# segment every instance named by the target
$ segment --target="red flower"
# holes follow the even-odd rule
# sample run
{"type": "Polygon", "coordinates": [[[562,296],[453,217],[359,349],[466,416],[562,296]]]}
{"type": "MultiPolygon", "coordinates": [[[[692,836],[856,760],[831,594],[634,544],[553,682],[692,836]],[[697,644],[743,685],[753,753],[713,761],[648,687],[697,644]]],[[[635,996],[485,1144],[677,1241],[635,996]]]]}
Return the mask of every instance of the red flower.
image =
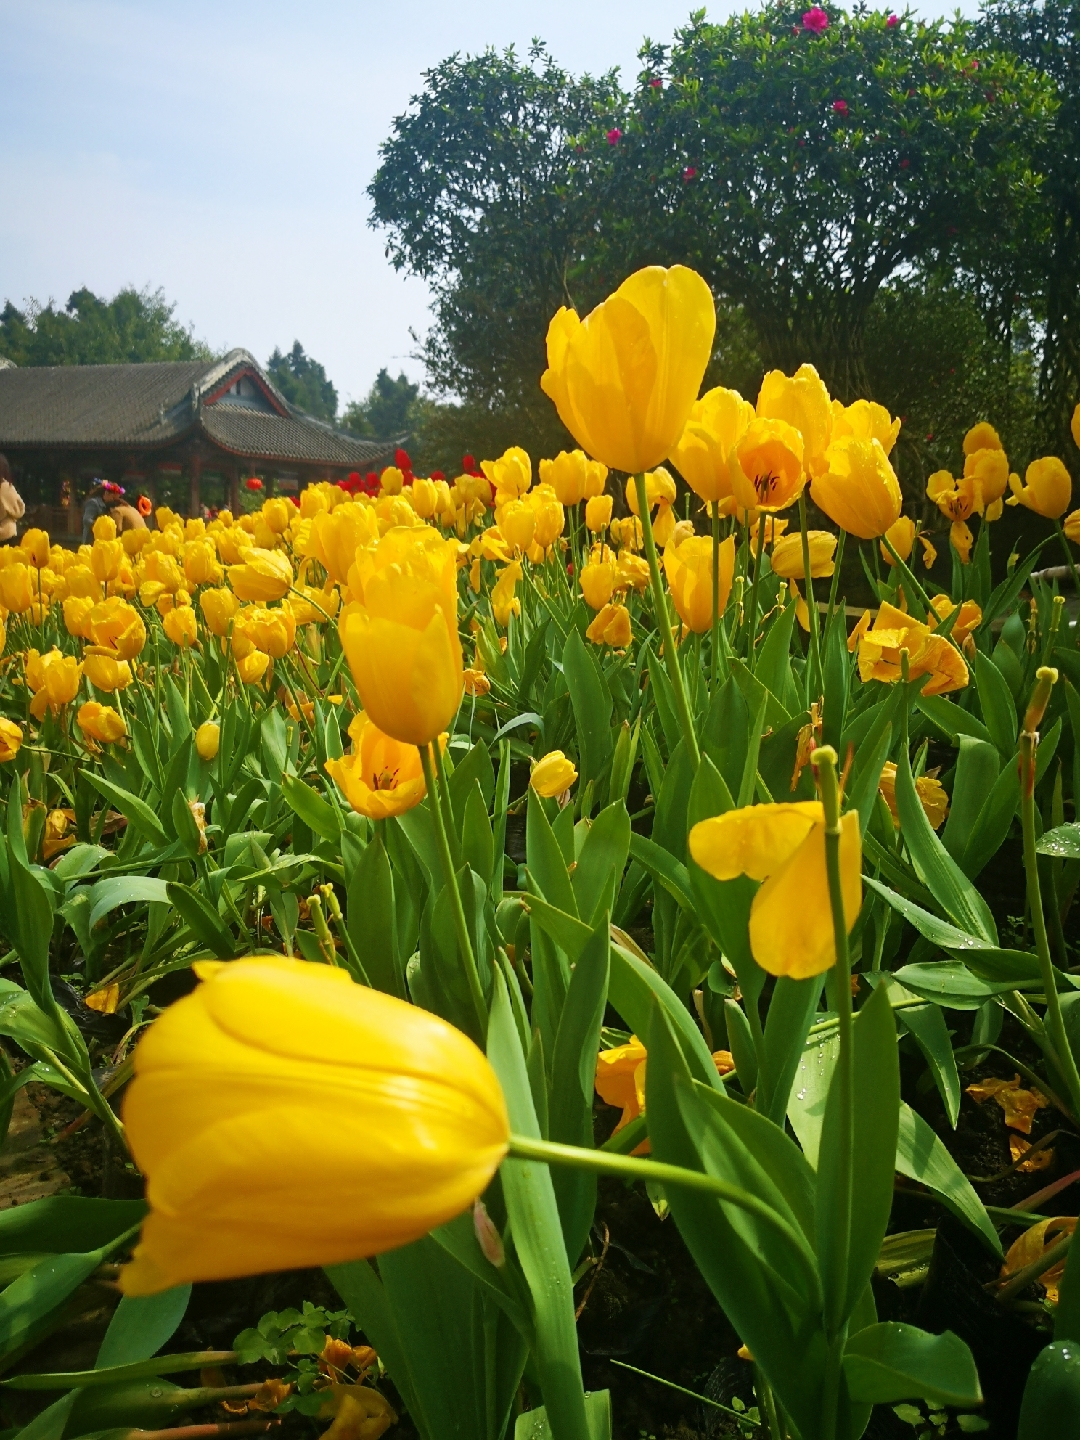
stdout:
{"type": "Polygon", "coordinates": [[[829,25],[829,19],[827,13],[820,7],[816,5],[803,13],[802,20],[803,30],[820,35],[829,25]]]}
{"type": "Polygon", "coordinates": [[[610,146],[616,146],[619,142],[622,136],[622,131],[617,127],[613,127],[607,131],[606,135],[607,141],[610,146]]]}
{"type": "Polygon", "coordinates": [[[834,113],[842,117],[846,117],[850,111],[847,102],[842,99],[838,99],[833,101],[832,108],[834,113]]]}
{"type": "Polygon", "coordinates": [[[895,28],[899,23],[899,16],[894,13],[888,16],[886,23],[888,28],[895,28]]]}
{"type": "Polygon", "coordinates": [[[399,447],[395,452],[394,462],[396,466],[404,472],[410,472],[412,468],[411,460],[406,450],[399,447]]]}
{"type": "Polygon", "coordinates": [[[436,481],[445,480],[445,474],[440,470],[433,470],[431,473],[429,478],[436,481]]]}
{"type": "Polygon", "coordinates": [[[690,182],[695,178],[698,172],[694,166],[686,166],[682,172],[682,178],[684,182],[690,182]]]}
{"type": "Polygon", "coordinates": [[[905,158],[900,161],[900,168],[905,171],[910,165],[910,159],[905,158]]]}
{"type": "Polygon", "coordinates": [[[138,512],[144,517],[148,517],[151,513],[153,508],[151,500],[146,495],[142,495],[138,498],[137,505],[138,512]]]}
{"type": "Polygon", "coordinates": [[[249,491],[256,492],[263,490],[263,482],[258,476],[251,476],[245,482],[245,486],[249,491]]]}
{"type": "Polygon", "coordinates": [[[658,77],[652,77],[649,82],[649,87],[655,89],[662,88],[662,80],[658,77]]]}

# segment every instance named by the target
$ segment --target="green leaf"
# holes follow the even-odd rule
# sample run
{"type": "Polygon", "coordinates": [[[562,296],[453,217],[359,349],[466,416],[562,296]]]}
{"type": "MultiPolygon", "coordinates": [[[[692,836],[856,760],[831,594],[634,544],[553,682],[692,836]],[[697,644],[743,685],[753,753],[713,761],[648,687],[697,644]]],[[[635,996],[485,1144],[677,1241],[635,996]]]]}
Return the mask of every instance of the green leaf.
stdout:
{"type": "Polygon", "coordinates": [[[663,886],[685,912],[691,915],[697,913],[688,868],[660,845],[645,836],[634,833],[629,836],[629,854],[652,875],[655,882],[663,886]]]}
{"type": "MultiPolygon", "coordinates": [[[[536,1343],[533,1358],[542,1388],[544,1402],[556,1437],[585,1435],[587,1425],[574,1311],[573,1285],[562,1234],[560,1219],[549,1169],[545,1164],[511,1158],[503,1162],[500,1174],[514,1245],[532,1300],[536,1343]]],[[[534,1139],[540,1136],[525,1063],[503,975],[497,969],[488,1032],[488,1056],[503,1088],[512,1132],[534,1139]]]]}
{"type": "Polygon", "coordinates": [[[588,651],[580,634],[576,628],[569,633],[562,655],[563,671],[570,694],[580,747],[582,786],[591,780],[597,785],[612,757],[613,745],[611,733],[612,699],[594,656],[588,651]]]}
{"type": "Polygon", "coordinates": [[[608,911],[613,908],[617,886],[624,870],[631,838],[630,819],[623,802],[619,801],[606,807],[592,822],[583,822],[587,827],[587,836],[577,855],[577,863],[571,878],[579,914],[591,925],[602,909],[608,911]]]}
{"type": "Polygon", "coordinates": [[[567,869],[567,864],[544,810],[542,799],[529,787],[527,806],[526,837],[527,866],[530,879],[549,903],[559,909],[576,917],[578,913],[573,887],[567,869]]]}
{"type": "Polygon", "coordinates": [[[196,938],[209,950],[215,958],[232,959],[237,953],[236,944],[231,933],[216,909],[200,893],[178,882],[168,882],[168,899],[182,917],[196,938]]]}
{"type": "Polygon", "coordinates": [[[148,902],[154,903],[168,902],[167,884],[164,880],[140,875],[123,875],[99,880],[89,891],[90,910],[89,923],[91,929],[108,913],[123,904],[148,902]]]}
{"type": "Polygon", "coordinates": [[[758,1107],[773,1123],[782,1127],[793,1083],[804,1049],[807,1033],[817,1007],[824,982],[822,975],[798,981],[784,975],[777,980],[768,1009],[764,1032],[764,1061],[757,1079],[759,1094],[758,1107]]]}
{"type": "Polygon", "coordinates": [[[989,997],[1016,988],[1015,980],[987,982],[974,975],[965,963],[958,960],[910,964],[895,972],[896,981],[919,997],[950,1009],[977,1010],[989,997]]]}
{"type": "Polygon", "coordinates": [[[612,944],[610,961],[609,1002],[635,1034],[647,1034],[653,1006],[657,1001],[668,1017],[693,1077],[721,1091],[724,1087],[703,1036],[684,1005],[655,969],[632,951],[628,939],[612,926],[612,944]]]}
{"type": "Polygon", "coordinates": [[[957,746],[961,736],[967,735],[987,743],[993,743],[989,730],[979,719],[954,702],[943,696],[927,696],[919,695],[915,701],[916,708],[929,719],[941,734],[957,746]]]}
{"type": "Polygon", "coordinates": [[[25,1426],[13,1432],[13,1440],[61,1440],[69,1420],[72,1409],[80,1392],[74,1390],[54,1402],[36,1416],[25,1426]]]}
{"type": "Polygon", "coordinates": [[[337,813],[332,805],[320,796],[312,787],[293,775],[283,775],[280,783],[283,796],[292,810],[308,828],[321,837],[335,843],[339,841],[341,831],[337,813]]]}
{"type": "Polygon", "coordinates": [[[1038,853],[1061,859],[1080,859],[1080,823],[1070,822],[1045,831],[1037,841],[1035,848],[1038,853]]]}
{"type": "Polygon", "coordinates": [[[588,943],[592,932],[584,922],[549,904],[538,895],[529,895],[525,901],[527,913],[560,950],[564,951],[572,963],[576,961],[588,943]]]}
{"type": "Polygon", "coordinates": [[[18,1277],[0,1293],[0,1364],[42,1336],[42,1327],[67,1299],[97,1268],[116,1242],[84,1253],[64,1253],[49,1256],[18,1277]]]}
{"type": "Polygon", "coordinates": [[[1074,1341],[1054,1341],[1042,1350],[1032,1366],[1024,1391],[1016,1440],[1070,1440],[1080,1440],[1080,1351],[1074,1341]]]}
{"type": "Polygon", "coordinates": [[[961,736],[949,812],[941,838],[944,846],[956,861],[970,875],[963,863],[965,852],[974,833],[981,812],[997,780],[1001,768],[998,753],[994,746],[970,736],[961,736]]]}
{"type": "MultiPolygon", "coordinates": [[[[912,1035],[926,1059],[943,1102],[950,1125],[955,1129],[960,1107],[961,1089],[950,1035],[941,1008],[929,1003],[924,1005],[906,1005],[895,1012],[901,1025],[912,1035]]],[[[894,977],[890,977],[891,1003],[896,1004],[898,999],[914,999],[913,995],[894,977]]]]}
{"type": "Polygon", "coordinates": [[[98,1370],[140,1362],[153,1356],[170,1340],[182,1321],[190,1299],[191,1285],[182,1285],[148,1296],[123,1296],[113,1315],[99,1350],[95,1366],[98,1370]]]}
{"type": "Polygon", "coordinates": [[[397,948],[395,932],[396,921],[394,876],[381,835],[377,834],[360,852],[359,859],[349,875],[346,894],[348,931],[372,983],[378,989],[402,999],[406,998],[404,974],[397,948]]]}
{"type": "Polygon", "coordinates": [[[994,1254],[1000,1256],[1002,1251],[997,1232],[977,1194],[940,1139],[926,1122],[905,1103],[900,1108],[896,1161],[897,1171],[932,1190],[949,1210],[980,1238],[994,1254]]]}
{"type": "MultiPolygon", "coordinates": [[[[609,1390],[587,1392],[585,1397],[586,1417],[586,1440],[610,1440],[612,1429],[611,1402],[609,1390]]],[[[519,1414],[515,1423],[514,1440],[558,1440],[548,1418],[545,1406],[519,1414]]]]}
{"type": "Polygon", "coordinates": [[[980,651],[976,651],[974,666],[980,704],[987,729],[994,744],[1006,762],[1012,759],[1016,754],[1017,722],[1016,707],[1007,683],[996,665],[980,651]]]}
{"type": "Polygon", "coordinates": [[[0,1256],[31,1252],[85,1251],[104,1246],[139,1223],[148,1210],[144,1200],[115,1200],[65,1195],[49,1197],[0,1211],[0,1256]]]}
{"type": "Polygon", "coordinates": [[[159,846],[166,846],[168,838],[157,816],[148,804],[132,793],[87,769],[82,772],[86,781],[90,784],[126,818],[132,826],[147,839],[159,846]]]}
{"type": "Polygon", "coordinates": [[[816,1234],[827,1318],[837,1325],[848,1319],[872,1277],[892,1207],[900,1093],[895,1023],[885,987],[879,986],[854,1018],[852,1068],[853,1115],[850,1139],[844,1134],[842,1108],[841,1071],[838,1063],[831,1081],[821,1134],[816,1202],[816,1234]],[[851,1184],[850,1221],[846,1249],[839,1184],[851,1184]],[[850,1155],[843,1156],[844,1143],[850,1143],[850,1155]]]}
{"type": "Polygon", "coordinates": [[[849,1394],[854,1400],[872,1404],[886,1404],[901,1400],[918,1398],[944,1405],[973,1406],[983,1401],[977,1371],[969,1347],[949,1330],[937,1336],[900,1322],[883,1322],[864,1328],[848,1339],[842,1364],[849,1394]]]}
{"type": "Polygon", "coordinates": [[[997,944],[997,932],[990,909],[946,850],[931,826],[917,795],[906,746],[901,745],[896,774],[896,800],[902,835],[919,878],[958,927],[993,944],[997,944]]]}
{"type": "Polygon", "coordinates": [[[970,879],[974,879],[999,850],[1010,830],[1020,800],[1018,767],[1012,763],[1004,766],[980,810],[961,863],[963,871],[970,879]]]}

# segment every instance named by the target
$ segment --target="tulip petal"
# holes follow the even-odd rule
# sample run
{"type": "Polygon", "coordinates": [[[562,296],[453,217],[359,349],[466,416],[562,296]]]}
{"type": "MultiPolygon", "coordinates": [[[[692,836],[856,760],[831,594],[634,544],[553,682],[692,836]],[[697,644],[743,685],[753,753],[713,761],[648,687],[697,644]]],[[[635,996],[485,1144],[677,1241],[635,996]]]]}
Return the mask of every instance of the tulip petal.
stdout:
{"type": "Polygon", "coordinates": [[[689,847],[694,861],[716,879],[729,880],[745,874],[756,880],[763,880],[781,867],[804,841],[815,824],[823,823],[823,808],[818,800],[764,804],[736,809],[698,823],[690,830],[689,847]]]}
{"type": "MultiPolygon", "coordinates": [[[[762,885],[752,902],[749,927],[751,949],[757,963],[769,973],[800,979],[825,972],[835,963],[835,940],[826,866],[825,829],[823,821],[813,827],[795,851],[762,885]]],[[[853,811],[842,816],[840,846],[841,885],[845,919],[849,933],[862,904],[861,841],[858,813],[853,811]]]]}

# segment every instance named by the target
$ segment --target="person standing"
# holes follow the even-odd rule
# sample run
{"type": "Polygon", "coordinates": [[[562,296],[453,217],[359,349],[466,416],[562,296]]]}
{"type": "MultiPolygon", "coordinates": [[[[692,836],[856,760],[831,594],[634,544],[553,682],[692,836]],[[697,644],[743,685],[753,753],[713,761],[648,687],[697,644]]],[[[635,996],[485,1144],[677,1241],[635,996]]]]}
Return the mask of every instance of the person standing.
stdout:
{"type": "Polygon", "coordinates": [[[111,491],[107,487],[105,498],[107,510],[113,519],[118,533],[126,531],[147,528],[145,519],[138,509],[131,505],[124,497],[125,491],[121,488],[111,491]]]}
{"type": "Polygon", "coordinates": [[[82,527],[81,544],[91,544],[94,538],[93,527],[96,520],[106,513],[106,503],[104,498],[106,486],[101,480],[94,480],[85,500],[82,513],[82,527]]]}
{"type": "Polygon", "coordinates": [[[7,545],[15,543],[17,532],[17,523],[25,513],[25,503],[13,483],[11,467],[6,457],[0,453],[0,545],[7,545]]]}

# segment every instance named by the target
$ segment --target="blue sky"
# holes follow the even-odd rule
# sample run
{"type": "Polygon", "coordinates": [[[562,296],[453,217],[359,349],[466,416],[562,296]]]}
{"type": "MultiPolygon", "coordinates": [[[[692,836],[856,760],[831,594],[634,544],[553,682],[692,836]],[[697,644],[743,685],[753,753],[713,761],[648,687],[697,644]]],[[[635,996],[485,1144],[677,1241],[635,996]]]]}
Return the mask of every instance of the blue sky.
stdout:
{"type": "MultiPolygon", "coordinates": [[[[109,296],[124,284],[163,286],[178,316],[214,347],[243,345],[261,358],[298,338],[326,367],[344,402],[363,396],[381,365],[421,378],[408,331],[427,329],[427,294],[423,283],[396,275],[383,257],[383,239],[368,227],[366,188],[392,120],[422,86],[422,72],[449,54],[545,39],[557,61],[571,69],[598,72],[618,63],[632,77],[642,36],[667,41],[692,8],[685,0],[499,0],[353,0],[261,0],[0,0],[0,298],[64,301],[80,285],[109,296]]],[[[955,7],[928,0],[921,13],[942,13],[955,7]]],[[[714,19],[742,6],[710,5],[714,19]]]]}

